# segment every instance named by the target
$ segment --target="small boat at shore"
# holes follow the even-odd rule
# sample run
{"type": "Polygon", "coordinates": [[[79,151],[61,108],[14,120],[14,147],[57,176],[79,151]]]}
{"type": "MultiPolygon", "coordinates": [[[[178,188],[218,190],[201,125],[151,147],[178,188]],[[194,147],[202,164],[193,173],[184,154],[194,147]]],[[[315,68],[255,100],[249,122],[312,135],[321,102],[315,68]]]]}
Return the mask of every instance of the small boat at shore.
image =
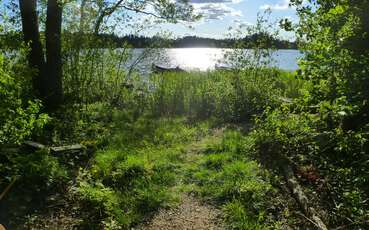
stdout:
{"type": "Polygon", "coordinates": [[[235,69],[230,66],[229,65],[215,64],[215,70],[233,70],[235,69]]]}
{"type": "Polygon", "coordinates": [[[152,68],[155,73],[172,72],[186,72],[186,71],[178,66],[176,67],[166,67],[154,64],[152,64],[152,68]]]}

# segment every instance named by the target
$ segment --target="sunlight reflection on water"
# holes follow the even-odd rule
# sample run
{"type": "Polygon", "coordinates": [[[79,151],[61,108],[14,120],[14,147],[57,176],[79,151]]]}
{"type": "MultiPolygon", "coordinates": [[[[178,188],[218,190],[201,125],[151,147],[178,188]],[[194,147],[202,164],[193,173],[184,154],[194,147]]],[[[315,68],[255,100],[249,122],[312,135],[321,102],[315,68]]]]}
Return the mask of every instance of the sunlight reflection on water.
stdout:
{"type": "MultiPolygon", "coordinates": [[[[202,71],[213,70],[216,64],[224,65],[224,54],[227,52],[232,52],[232,49],[208,48],[172,48],[168,49],[158,49],[151,51],[152,55],[148,58],[144,59],[137,67],[138,71],[143,74],[147,74],[151,72],[152,63],[166,67],[179,67],[186,70],[197,70],[202,71]]],[[[298,59],[302,57],[302,54],[297,50],[277,50],[273,55],[274,62],[273,66],[280,68],[280,69],[292,71],[298,69],[298,59]]],[[[133,57],[137,57],[144,52],[144,49],[134,49],[133,57]]]]}
{"type": "Polygon", "coordinates": [[[167,50],[167,54],[170,58],[174,64],[184,69],[196,69],[201,71],[205,71],[209,69],[213,69],[217,63],[223,59],[223,55],[225,51],[221,49],[201,48],[189,48],[185,49],[171,49],[167,50]]]}

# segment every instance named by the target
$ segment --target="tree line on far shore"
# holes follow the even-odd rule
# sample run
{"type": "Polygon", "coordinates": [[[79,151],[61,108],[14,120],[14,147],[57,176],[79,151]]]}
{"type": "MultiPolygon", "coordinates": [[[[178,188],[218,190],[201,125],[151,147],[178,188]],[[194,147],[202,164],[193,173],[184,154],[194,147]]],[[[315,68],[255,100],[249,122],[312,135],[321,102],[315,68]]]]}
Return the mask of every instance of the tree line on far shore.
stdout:
{"type": "MultiPolygon", "coordinates": [[[[165,48],[189,48],[193,47],[208,48],[237,48],[241,43],[243,48],[253,48],[254,42],[260,40],[260,38],[266,39],[265,48],[288,49],[297,49],[298,45],[296,41],[290,41],[271,37],[261,34],[255,34],[241,38],[225,38],[221,39],[193,36],[187,36],[176,38],[171,38],[156,36],[148,37],[150,36],[134,35],[130,34],[130,35],[119,36],[114,34],[103,34],[95,35],[87,34],[83,35],[79,34],[63,34],[68,37],[79,36],[94,37],[93,42],[90,43],[91,46],[102,47],[111,47],[111,45],[118,47],[125,47],[130,46],[134,48],[146,48],[150,47],[165,48]]],[[[4,39],[10,41],[6,44],[13,44],[14,47],[18,47],[22,40],[21,34],[14,34],[0,35],[4,39]]]]}

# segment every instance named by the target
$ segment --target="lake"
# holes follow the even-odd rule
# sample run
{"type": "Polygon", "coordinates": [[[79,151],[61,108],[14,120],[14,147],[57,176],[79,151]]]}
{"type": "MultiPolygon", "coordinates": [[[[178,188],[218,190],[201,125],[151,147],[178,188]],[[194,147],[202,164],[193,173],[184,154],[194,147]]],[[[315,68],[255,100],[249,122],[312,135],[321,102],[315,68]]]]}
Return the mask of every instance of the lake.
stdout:
{"type": "MultiPolygon", "coordinates": [[[[147,74],[151,72],[151,67],[153,63],[168,67],[179,67],[188,71],[195,70],[202,71],[213,70],[217,64],[220,65],[224,65],[224,54],[227,52],[233,52],[233,49],[209,48],[172,48],[168,49],[155,49],[148,51],[147,56],[144,58],[137,64],[136,69],[142,74],[147,74]]],[[[272,66],[285,70],[292,71],[298,69],[298,61],[303,55],[299,50],[277,50],[272,56],[274,61],[272,66]]],[[[130,63],[131,64],[145,53],[144,49],[134,49],[130,63]]]]}

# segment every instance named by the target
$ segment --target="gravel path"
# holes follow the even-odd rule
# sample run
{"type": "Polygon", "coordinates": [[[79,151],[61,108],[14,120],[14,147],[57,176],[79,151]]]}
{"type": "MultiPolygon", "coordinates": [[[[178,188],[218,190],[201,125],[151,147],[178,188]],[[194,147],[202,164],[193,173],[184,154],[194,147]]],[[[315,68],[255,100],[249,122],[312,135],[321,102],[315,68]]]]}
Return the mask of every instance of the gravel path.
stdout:
{"type": "Polygon", "coordinates": [[[158,214],[154,218],[138,227],[139,230],[220,230],[224,229],[221,223],[221,211],[211,206],[201,203],[195,198],[191,196],[187,195],[182,195],[181,202],[178,207],[171,209],[164,209],[160,210],[158,214]]]}

